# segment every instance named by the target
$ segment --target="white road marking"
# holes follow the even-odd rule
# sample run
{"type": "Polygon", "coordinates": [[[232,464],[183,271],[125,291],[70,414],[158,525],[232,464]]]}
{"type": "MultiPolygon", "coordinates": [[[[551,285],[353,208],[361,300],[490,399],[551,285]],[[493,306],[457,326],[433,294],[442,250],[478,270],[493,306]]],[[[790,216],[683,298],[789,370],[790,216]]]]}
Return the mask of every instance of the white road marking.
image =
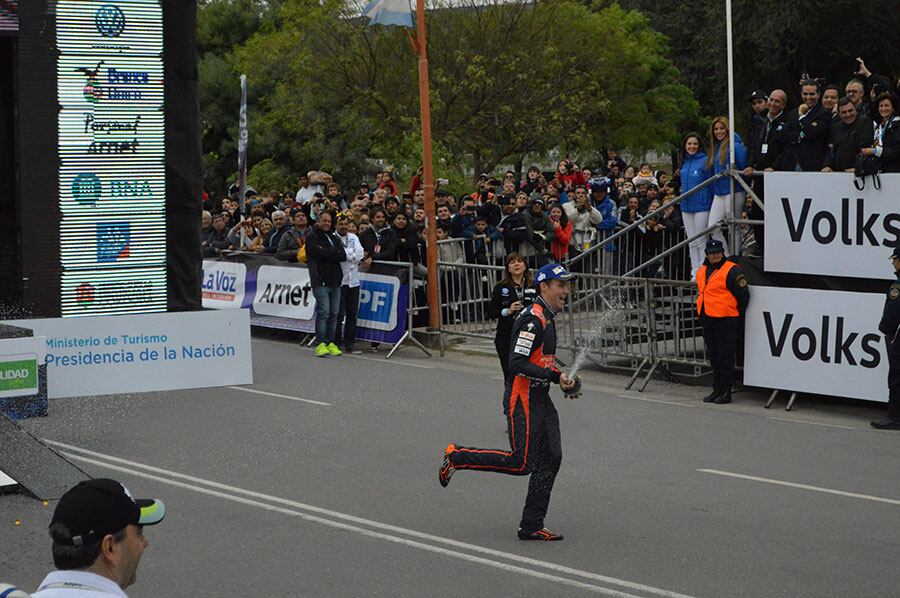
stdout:
{"type": "Polygon", "coordinates": [[[684,407],[695,407],[696,405],[692,403],[669,401],[659,399],[655,399],[647,397],[640,397],[638,396],[619,394],[614,395],[615,396],[621,398],[655,403],[659,403],[679,406],[684,407]]]}
{"type": "Polygon", "coordinates": [[[772,416],[766,416],[770,419],[789,422],[802,424],[822,426],[826,427],[850,430],[865,430],[865,428],[859,428],[834,424],[804,420],[799,420],[782,417],[772,416]]]}
{"type": "Polygon", "coordinates": [[[52,440],[42,439],[47,444],[83,454],[65,453],[68,457],[175,486],[181,487],[278,512],[282,512],[326,525],[401,544],[498,568],[614,596],[628,597],[633,595],[613,589],[581,582],[511,565],[501,562],[435,546],[384,533],[390,532],[518,563],[548,570],[558,574],[564,574],[618,586],[646,594],[668,598],[691,598],[690,596],[638,583],[576,569],[531,558],[437,536],[326,509],[319,507],[220,483],[92,451],[52,440]],[[326,516],[359,525],[365,525],[382,531],[374,531],[319,517],[310,513],[326,516]],[[297,510],[286,509],[236,495],[246,496],[292,507],[297,510]],[[138,468],[166,476],[162,477],[133,469],[138,468]],[[192,483],[180,482],[169,478],[178,478],[192,483]],[[202,484],[216,490],[201,487],[194,484],[202,484]],[[131,468],[119,466],[111,463],[117,463],[131,468]],[[82,456],[89,455],[98,459],[82,456]]]}
{"type": "Polygon", "coordinates": [[[301,402],[323,406],[332,406],[332,403],[325,402],[308,399],[286,395],[264,391],[242,387],[236,386],[226,386],[226,388],[256,394],[273,397],[286,399],[301,402]]]}
{"type": "Polygon", "coordinates": [[[830,494],[879,502],[896,505],[900,505],[900,500],[850,492],[784,481],[711,469],[697,469],[697,471],[717,475],[742,479],[807,490],[830,494]]]}
{"type": "Polygon", "coordinates": [[[402,365],[410,367],[425,369],[435,369],[436,366],[416,364],[390,359],[363,356],[344,353],[341,357],[347,357],[356,359],[373,361],[384,364],[391,364],[402,365]]]}

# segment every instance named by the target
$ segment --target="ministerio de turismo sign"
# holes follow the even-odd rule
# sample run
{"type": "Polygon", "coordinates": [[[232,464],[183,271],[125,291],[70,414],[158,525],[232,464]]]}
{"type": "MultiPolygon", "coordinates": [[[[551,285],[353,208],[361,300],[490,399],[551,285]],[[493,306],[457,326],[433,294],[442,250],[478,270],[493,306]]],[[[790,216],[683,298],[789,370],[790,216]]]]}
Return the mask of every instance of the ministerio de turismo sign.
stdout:
{"type": "MultiPolygon", "coordinates": [[[[245,309],[93,317],[89,318],[58,318],[10,321],[5,323],[29,328],[46,338],[46,359],[49,398],[55,398],[221,386],[252,383],[252,368],[249,311],[245,309]]],[[[27,369],[16,362],[9,366],[10,384],[27,369]]]]}
{"type": "Polygon", "coordinates": [[[895,278],[888,257],[900,239],[900,174],[881,174],[881,188],[876,190],[870,176],[862,191],[855,188],[853,175],[849,173],[808,173],[774,172],[765,174],[765,267],[766,271],[891,280],[895,278]]]}
{"type": "Polygon", "coordinates": [[[746,314],[744,380],[746,385],[883,402],[887,402],[888,348],[886,338],[877,330],[885,298],[881,294],[769,287],[753,287],[746,314]]]}

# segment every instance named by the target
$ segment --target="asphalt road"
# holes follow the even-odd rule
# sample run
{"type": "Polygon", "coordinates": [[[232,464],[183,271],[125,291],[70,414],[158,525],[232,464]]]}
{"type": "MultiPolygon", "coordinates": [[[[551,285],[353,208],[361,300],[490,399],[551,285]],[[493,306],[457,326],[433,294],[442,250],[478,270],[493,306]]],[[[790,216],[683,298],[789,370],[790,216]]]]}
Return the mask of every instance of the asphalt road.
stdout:
{"type": "MultiPolygon", "coordinates": [[[[430,359],[408,347],[389,362],[372,355],[319,359],[287,338],[254,340],[255,392],[226,388],[51,401],[51,416],[25,423],[34,434],[52,441],[92,475],[122,479],[136,495],[161,497],[169,513],[161,525],[145,530],[150,542],[130,596],[544,596],[548,595],[719,596],[898,596],[900,585],[900,433],[871,431],[872,405],[800,403],[795,411],[763,410],[760,396],[742,392],[729,407],[699,403],[705,389],[652,382],[644,394],[623,391],[626,378],[588,372],[582,401],[555,400],[561,416],[564,454],[546,525],[567,535],[562,543],[520,543],[515,534],[526,490],[525,479],[477,472],[458,472],[446,490],[436,480],[443,448],[450,441],[486,447],[506,445],[497,361],[460,355],[430,359]]],[[[21,495],[0,496],[0,579],[32,590],[52,566],[46,529],[52,508],[21,495]]]]}

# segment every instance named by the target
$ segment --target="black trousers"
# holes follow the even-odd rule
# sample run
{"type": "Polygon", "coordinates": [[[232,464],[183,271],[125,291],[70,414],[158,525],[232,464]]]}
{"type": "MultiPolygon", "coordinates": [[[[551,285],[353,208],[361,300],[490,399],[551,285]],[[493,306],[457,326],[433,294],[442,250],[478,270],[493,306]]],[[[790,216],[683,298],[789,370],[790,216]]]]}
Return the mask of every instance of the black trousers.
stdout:
{"type": "Polygon", "coordinates": [[[335,340],[340,343],[342,342],[344,347],[348,349],[352,348],[356,335],[358,308],[359,301],[360,287],[351,287],[344,285],[341,290],[341,299],[336,328],[335,336],[335,340]]]}
{"type": "Polygon", "coordinates": [[[514,475],[530,475],[528,491],[520,525],[521,529],[530,532],[542,529],[548,508],[553,485],[561,464],[562,454],[558,412],[549,397],[544,393],[529,397],[528,388],[530,384],[526,378],[516,377],[511,390],[508,385],[503,407],[506,418],[511,451],[458,446],[450,456],[451,465],[455,468],[489,471],[514,475]]]}
{"type": "Polygon", "coordinates": [[[501,328],[498,327],[495,336],[494,342],[503,373],[504,379],[504,388],[509,381],[509,370],[508,363],[510,351],[510,343],[511,329],[501,328]]]}
{"type": "Polygon", "coordinates": [[[900,420],[900,339],[896,339],[889,347],[889,365],[888,386],[889,390],[888,417],[896,420],[900,420]]]}
{"type": "Polygon", "coordinates": [[[713,389],[721,392],[730,391],[735,381],[735,360],[740,330],[740,317],[733,317],[715,318],[701,315],[701,323],[708,356],[713,370],[713,389]]]}

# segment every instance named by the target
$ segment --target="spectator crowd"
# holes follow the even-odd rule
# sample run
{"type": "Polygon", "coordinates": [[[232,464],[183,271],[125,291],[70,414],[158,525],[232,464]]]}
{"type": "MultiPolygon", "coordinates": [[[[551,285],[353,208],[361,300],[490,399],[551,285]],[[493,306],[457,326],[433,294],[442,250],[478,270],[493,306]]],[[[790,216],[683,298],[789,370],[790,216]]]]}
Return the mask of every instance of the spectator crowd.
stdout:
{"type": "MultiPolygon", "coordinates": [[[[559,161],[551,172],[532,165],[520,180],[511,169],[497,177],[482,173],[469,193],[455,195],[439,187],[436,191],[436,230],[440,262],[502,265],[507,254],[524,255],[529,267],[568,260],[572,270],[692,280],[703,261],[703,247],[711,237],[747,256],[762,256],[764,233],[762,224],[738,225],[736,238],[727,243],[727,227],[719,225],[729,211],[742,220],[761,221],[763,212],[741,185],[722,175],[729,167],[730,122],[724,117],[715,117],[706,133],[690,132],[684,137],[678,164],[671,176],[648,163],[628,164],[615,149],[608,149],[605,164],[581,166],[569,159],[559,161]],[[681,243],[678,248],[651,265],[646,262],[681,243]],[[705,186],[675,201],[678,196],[706,182],[705,186]],[[606,241],[623,228],[626,232],[606,241]]],[[[322,214],[329,214],[331,223],[341,219],[362,244],[363,259],[412,262],[424,273],[426,238],[425,196],[421,169],[403,189],[390,170],[375,173],[374,179],[345,189],[324,172],[313,171],[299,177],[297,192],[259,193],[250,188],[242,199],[234,185],[229,196],[217,201],[205,196],[202,237],[204,255],[211,256],[230,250],[268,254],[289,262],[307,261],[306,245],[322,214]]],[[[790,108],[785,90],[756,90],[750,95],[751,115],[749,130],[734,134],[735,169],[743,172],[745,183],[762,202],[766,196],[760,171],[855,172],[858,176],[881,172],[900,172],[900,116],[897,112],[897,89],[887,78],[870,72],[860,58],[856,75],[841,87],[804,76],[800,82],[801,104],[790,108]]]]}

